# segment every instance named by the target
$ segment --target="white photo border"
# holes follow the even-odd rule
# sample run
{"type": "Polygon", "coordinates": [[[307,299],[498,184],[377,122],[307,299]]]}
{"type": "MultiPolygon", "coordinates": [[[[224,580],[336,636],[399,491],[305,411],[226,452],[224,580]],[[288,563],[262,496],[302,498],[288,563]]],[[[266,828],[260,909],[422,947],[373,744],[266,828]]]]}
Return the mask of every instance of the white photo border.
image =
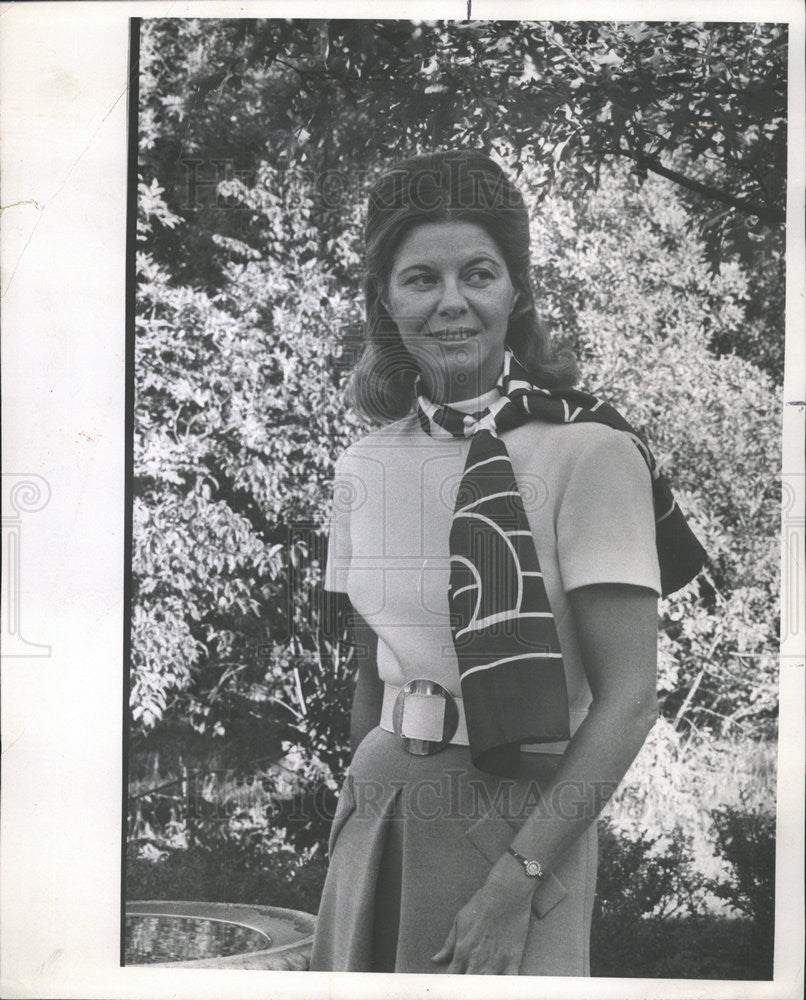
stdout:
{"type": "MultiPolygon", "coordinates": [[[[126,339],[127,107],[130,17],[314,17],[465,18],[466,0],[450,4],[265,0],[261,2],[120,2],[0,3],[0,93],[3,105],[2,199],[3,473],[45,483],[50,494],[25,525],[18,605],[27,641],[50,652],[2,660],[3,765],[0,885],[3,997],[38,998],[184,998],[345,997],[530,997],[537,991],[534,981],[517,977],[477,978],[154,969],[120,966],[124,532],[126,339]]],[[[803,985],[804,594],[804,298],[804,11],[798,0],[670,2],[666,0],[552,0],[542,3],[473,1],[472,17],[492,19],[762,21],[789,22],[790,72],[787,324],[783,473],[792,504],[782,511],[783,607],[801,609],[800,619],[781,644],[775,979],[771,982],[613,979],[540,979],[543,998],[654,997],[801,997],[803,985]]]]}

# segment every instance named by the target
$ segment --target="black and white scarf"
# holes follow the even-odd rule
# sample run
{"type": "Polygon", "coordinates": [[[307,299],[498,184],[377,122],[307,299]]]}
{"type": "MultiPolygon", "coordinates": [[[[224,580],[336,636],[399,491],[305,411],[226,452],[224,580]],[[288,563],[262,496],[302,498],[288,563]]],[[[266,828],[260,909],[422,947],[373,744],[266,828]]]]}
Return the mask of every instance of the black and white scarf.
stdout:
{"type": "Polygon", "coordinates": [[[449,545],[451,560],[449,596],[452,637],[458,660],[472,759],[480,769],[505,774],[516,774],[521,744],[562,741],[570,738],[568,701],[561,650],[529,523],[506,447],[498,435],[533,418],[558,424],[598,422],[627,433],[637,446],[651,473],[662,593],[669,594],[691,581],[703,564],[706,554],[693,534],[644,440],[612,406],[586,393],[573,389],[549,390],[536,385],[508,348],[497,386],[501,396],[482,411],[468,414],[446,405],[435,404],[422,393],[421,379],[416,380],[417,413],[422,429],[431,436],[438,426],[456,437],[473,437],[455,502],[449,545]]]}

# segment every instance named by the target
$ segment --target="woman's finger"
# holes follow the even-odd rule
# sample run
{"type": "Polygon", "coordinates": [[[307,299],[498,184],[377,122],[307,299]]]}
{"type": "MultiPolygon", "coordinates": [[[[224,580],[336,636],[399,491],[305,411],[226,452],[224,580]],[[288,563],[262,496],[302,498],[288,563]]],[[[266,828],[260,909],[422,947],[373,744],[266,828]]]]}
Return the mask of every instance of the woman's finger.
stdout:
{"type": "Polygon", "coordinates": [[[513,955],[510,951],[505,952],[499,952],[496,970],[497,974],[502,975],[518,975],[520,967],[520,959],[513,955]]]}
{"type": "Polygon", "coordinates": [[[453,950],[453,958],[447,971],[452,974],[460,975],[469,973],[476,957],[478,949],[478,945],[469,945],[467,939],[463,937],[457,941],[455,933],[454,935],[453,950]]]}
{"type": "Polygon", "coordinates": [[[492,975],[498,975],[505,974],[507,962],[506,955],[499,951],[493,951],[485,958],[483,970],[479,970],[481,974],[492,975]]]}
{"type": "Polygon", "coordinates": [[[519,975],[520,971],[521,960],[516,958],[509,958],[501,972],[502,975],[519,975]]]}
{"type": "Polygon", "coordinates": [[[469,957],[466,952],[460,950],[454,952],[453,958],[450,965],[447,970],[449,974],[460,975],[468,974],[471,972],[472,952],[469,957]]]}
{"type": "Polygon", "coordinates": [[[447,938],[441,949],[432,957],[432,961],[438,963],[442,963],[449,960],[453,954],[456,938],[456,929],[455,924],[452,926],[447,938]]]}
{"type": "Polygon", "coordinates": [[[510,951],[502,948],[497,948],[489,942],[474,948],[465,970],[466,974],[493,975],[515,975],[519,974],[520,961],[513,956],[510,951]]]}
{"type": "Polygon", "coordinates": [[[468,974],[481,975],[494,973],[495,954],[486,938],[480,941],[471,951],[466,962],[464,964],[463,973],[468,974]]]}

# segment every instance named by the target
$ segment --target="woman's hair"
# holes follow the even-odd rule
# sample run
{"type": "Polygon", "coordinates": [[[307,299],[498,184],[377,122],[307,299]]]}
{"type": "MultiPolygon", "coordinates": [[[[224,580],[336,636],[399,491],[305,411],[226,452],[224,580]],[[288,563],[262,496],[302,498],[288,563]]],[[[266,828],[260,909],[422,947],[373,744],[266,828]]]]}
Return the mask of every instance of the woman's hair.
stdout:
{"type": "Polygon", "coordinates": [[[364,350],[352,373],[348,394],[351,405],[363,416],[384,423],[406,415],[415,404],[414,381],[420,369],[405,348],[395,324],[382,303],[395,254],[408,234],[422,223],[465,221],[480,225],[499,247],[518,297],[510,319],[505,341],[536,383],[548,388],[568,388],[576,382],[576,361],[569,350],[555,355],[548,334],[537,318],[530,276],[530,241],[528,212],[520,193],[497,163],[478,150],[458,150],[426,153],[402,161],[381,176],[370,190],[365,228],[365,279],[366,317],[364,350]]]}

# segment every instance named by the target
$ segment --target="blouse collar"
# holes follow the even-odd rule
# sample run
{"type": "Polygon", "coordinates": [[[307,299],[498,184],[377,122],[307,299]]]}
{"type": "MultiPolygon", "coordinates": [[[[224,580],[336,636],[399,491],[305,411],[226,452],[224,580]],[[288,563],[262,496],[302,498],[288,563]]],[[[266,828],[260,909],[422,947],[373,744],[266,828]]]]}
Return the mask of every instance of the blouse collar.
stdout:
{"type": "Polygon", "coordinates": [[[454,409],[459,410],[464,413],[471,413],[483,410],[500,398],[501,394],[496,385],[492,389],[478,396],[472,398],[452,401],[448,405],[454,409]]]}

